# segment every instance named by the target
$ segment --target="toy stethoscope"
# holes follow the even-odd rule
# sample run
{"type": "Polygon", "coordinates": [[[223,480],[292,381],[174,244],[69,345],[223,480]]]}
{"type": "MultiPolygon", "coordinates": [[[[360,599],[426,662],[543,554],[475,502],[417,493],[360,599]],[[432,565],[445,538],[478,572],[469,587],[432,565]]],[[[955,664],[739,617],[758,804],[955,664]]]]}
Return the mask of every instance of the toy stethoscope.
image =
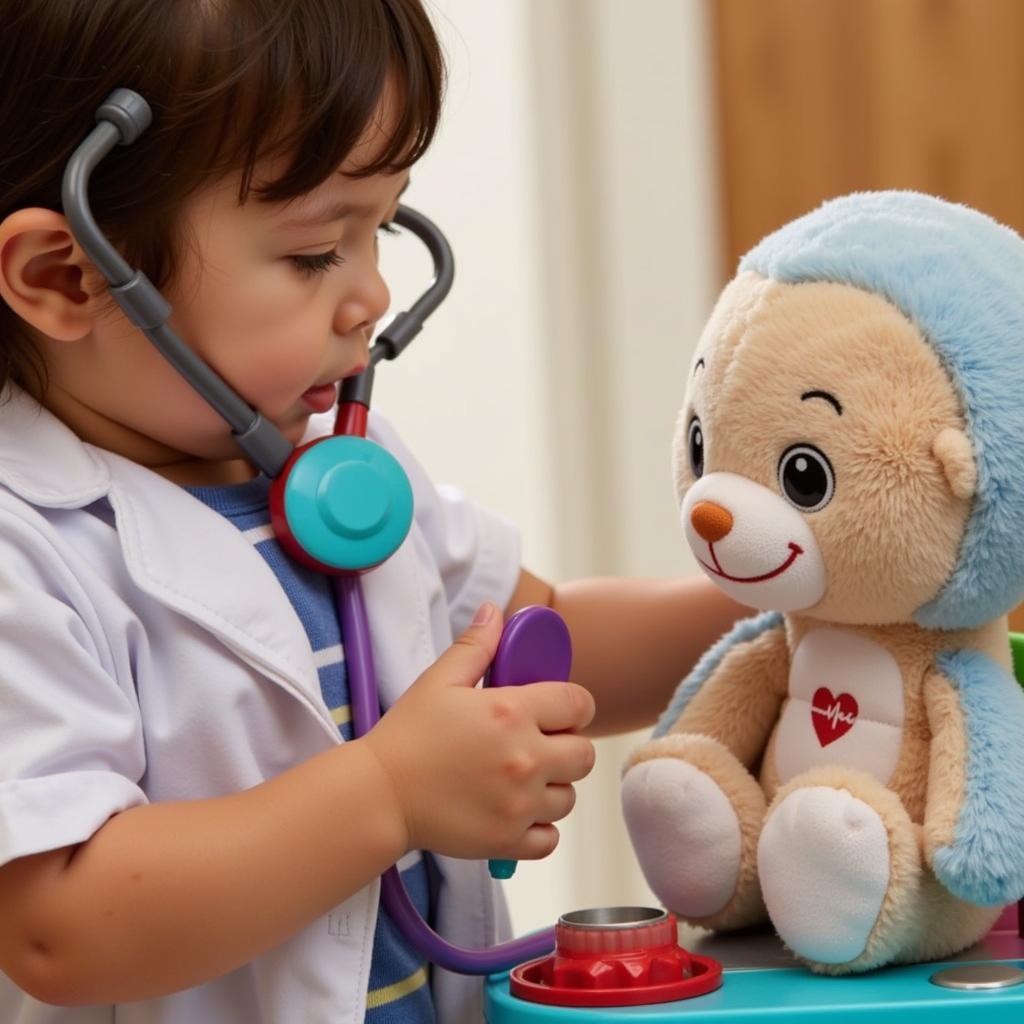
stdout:
{"type": "MultiPolygon", "coordinates": [[[[365,437],[374,366],[383,358],[394,359],[408,344],[451,289],[455,265],[447,240],[430,220],[408,207],[400,206],[394,221],[414,234],[430,249],[436,278],[408,312],[399,313],[374,342],[367,371],[343,382],[334,434],[296,448],[191,350],[167,324],[172,308],[144,273],[130,267],[100,230],[90,210],[87,191],[92,171],[116,145],[131,145],[150,125],[152,113],[144,98],[128,89],[115,89],[96,113],[96,126],[73,153],[63,174],[62,203],[74,237],[110,285],[110,293],[128,317],[228,424],[233,437],[248,459],[271,480],[271,517],[278,541],[297,561],[335,577],[338,610],[345,646],[355,735],[364,736],[378,721],[380,712],[367,616],[358,575],[386,560],[403,542],[412,522],[413,500],[410,484],[395,457],[365,437]]],[[[460,949],[446,942],[422,919],[406,891],[395,865],[382,875],[382,901],[409,943],[439,967],[465,974],[489,974],[549,952],[555,944],[553,928],[483,950],[460,949]]],[[[490,686],[567,678],[571,656],[566,626],[553,611],[539,608],[525,610],[509,620],[489,674],[490,686]]],[[[492,875],[506,878],[515,862],[492,862],[492,875]]]]}

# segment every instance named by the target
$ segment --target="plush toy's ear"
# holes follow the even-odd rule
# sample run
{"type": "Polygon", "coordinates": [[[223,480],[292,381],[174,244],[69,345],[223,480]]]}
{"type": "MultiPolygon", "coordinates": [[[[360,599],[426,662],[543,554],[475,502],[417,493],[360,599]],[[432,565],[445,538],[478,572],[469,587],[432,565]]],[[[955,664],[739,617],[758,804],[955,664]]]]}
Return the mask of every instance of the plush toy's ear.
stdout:
{"type": "Polygon", "coordinates": [[[943,428],[932,443],[932,451],[942,468],[954,497],[966,500],[974,496],[977,483],[977,468],[970,442],[963,431],[953,428],[943,428]]]}

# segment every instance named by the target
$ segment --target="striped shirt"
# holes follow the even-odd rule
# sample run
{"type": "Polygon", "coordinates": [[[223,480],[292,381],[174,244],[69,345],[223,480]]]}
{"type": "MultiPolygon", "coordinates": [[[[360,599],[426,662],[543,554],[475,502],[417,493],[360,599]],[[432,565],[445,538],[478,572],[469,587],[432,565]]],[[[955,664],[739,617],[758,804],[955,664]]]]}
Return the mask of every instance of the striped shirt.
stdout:
{"type": "MultiPolygon", "coordinates": [[[[298,564],[288,557],[275,539],[269,513],[269,480],[262,476],[244,484],[187,488],[193,495],[233,523],[254,546],[274,572],[302,622],[311,645],[324,700],[345,741],[352,739],[353,731],[342,640],[334,602],[332,582],[328,577],[298,564]]],[[[409,947],[381,905],[379,910],[372,957],[366,1015],[366,1024],[434,1024],[435,1016],[429,981],[429,969],[423,957],[409,947]]],[[[420,913],[430,919],[430,867],[425,856],[414,850],[400,861],[398,866],[407,890],[420,913]]]]}

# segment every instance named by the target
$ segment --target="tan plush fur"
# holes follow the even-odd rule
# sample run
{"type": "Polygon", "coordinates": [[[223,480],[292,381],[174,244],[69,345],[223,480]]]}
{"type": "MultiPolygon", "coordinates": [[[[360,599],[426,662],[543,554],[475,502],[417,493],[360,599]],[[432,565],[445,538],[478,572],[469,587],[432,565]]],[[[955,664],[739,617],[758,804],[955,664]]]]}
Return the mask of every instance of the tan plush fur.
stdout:
{"type": "MultiPolygon", "coordinates": [[[[937,594],[955,567],[977,475],[958,397],[935,352],[906,317],[882,298],[848,286],[822,283],[786,285],[745,272],[726,288],[699,343],[677,434],[675,473],[681,500],[696,482],[687,457],[687,436],[695,416],[703,433],[703,478],[716,473],[753,482],[779,495],[780,452],[807,443],[827,453],[838,482],[834,500],[805,518],[819,550],[825,578],[820,600],[784,618],[784,626],[729,651],[665,736],[641,746],[627,767],[651,758],[679,757],[712,777],[729,798],[740,823],[743,849],[738,890],[721,913],[694,923],[733,928],[759,919],[756,837],[773,808],[797,788],[813,785],[844,791],[872,807],[883,823],[889,846],[890,875],[882,906],[862,952],[845,964],[807,962],[822,973],[850,973],[882,964],[943,956],[975,942],[991,925],[1000,909],[973,907],[943,890],[928,867],[932,850],[950,840],[964,788],[966,750],[957,695],[935,666],[940,651],[973,647],[1011,669],[1005,618],[977,630],[943,633],[916,626],[912,614],[937,594]],[[779,723],[788,706],[792,656],[804,638],[825,626],[868,642],[891,654],[902,680],[902,731],[894,767],[883,782],[874,774],[838,764],[820,764],[779,785],[779,723]],[[830,403],[812,395],[824,390],[841,403],[841,416],[830,403]]],[[[744,512],[757,519],[756,503],[744,512]]]]}
{"type": "Polygon", "coordinates": [[[766,632],[751,642],[736,645],[723,659],[716,672],[715,693],[699,692],[691,702],[684,717],[669,731],[713,735],[730,751],[748,771],[755,770],[761,759],[765,741],[778,719],[780,707],[786,696],[789,653],[785,631],[780,628],[766,632]],[[753,689],[748,682],[752,676],[761,679],[760,685],[753,689]]]}
{"type": "Polygon", "coordinates": [[[928,791],[931,795],[924,821],[923,837],[928,853],[952,840],[964,789],[966,768],[966,736],[962,710],[953,688],[940,673],[931,673],[925,680],[924,699],[931,732],[937,754],[932,758],[927,781],[928,791]]]}
{"type": "Polygon", "coordinates": [[[971,449],[969,440],[962,431],[947,428],[938,433],[932,448],[933,453],[943,467],[952,492],[955,497],[966,500],[973,497],[977,483],[977,470],[971,449]]]}

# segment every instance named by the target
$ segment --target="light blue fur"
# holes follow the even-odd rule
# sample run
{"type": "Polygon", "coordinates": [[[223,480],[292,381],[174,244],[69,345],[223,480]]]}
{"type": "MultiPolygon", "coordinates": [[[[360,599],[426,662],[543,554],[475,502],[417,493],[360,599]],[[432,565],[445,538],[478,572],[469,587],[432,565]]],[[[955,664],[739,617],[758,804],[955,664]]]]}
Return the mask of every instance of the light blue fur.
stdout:
{"type": "Polygon", "coordinates": [[[978,211],[913,192],[858,193],[834,200],[767,237],[744,257],[739,267],[787,283],[825,281],[848,284],[885,297],[915,324],[939,355],[959,392],[978,468],[978,488],[954,573],[936,597],[917,611],[915,618],[925,628],[975,628],[1007,612],[1024,597],[1024,356],[1024,239],[978,211]]]}
{"type": "Polygon", "coordinates": [[[1024,803],[1019,795],[1024,782],[1024,692],[1005,670],[979,651],[963,650],[941,653],[936,663],[957,690],[965,721],[967,754],[965,790],[952,845],[936,850],[933,867],[938,880],[957,897],[974,904],[1000,906],[1024,896],[1024,803]]]}
{"type": "Polygon", "coordinates": [[[680,683],[669,705],[661,717],[651,737],[657,738],[665,734],[682,714],[686,707],[707,680],[716,670],[728,652],[738,644],[753,640],[765,632],[781,625],[784,617],[779,612],[766,612],[740,621],[705,652],[686,678],[680,683]]]}

